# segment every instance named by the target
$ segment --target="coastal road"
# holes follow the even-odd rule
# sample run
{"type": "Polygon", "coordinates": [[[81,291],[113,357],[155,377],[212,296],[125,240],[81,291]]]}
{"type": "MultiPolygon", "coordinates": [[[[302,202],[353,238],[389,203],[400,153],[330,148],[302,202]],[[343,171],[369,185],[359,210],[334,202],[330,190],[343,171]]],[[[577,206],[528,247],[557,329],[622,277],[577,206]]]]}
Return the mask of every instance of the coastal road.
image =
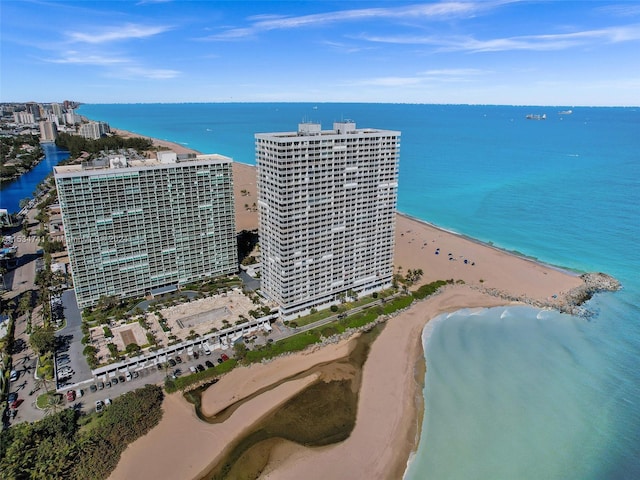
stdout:
{"type": "MultiPolygon", "coordinates": [[[[16,417],[10,422],[33,421],[41,419],[44,413],[35,407],[36,387],[35,375],[36,371],[37,356],[31,348],[27,331],[28,317],[26,314],[15,318],[14,345],[12,353],[12,361],[13,367],[19,374],[18,379],[10,383],[9,391],[17,393],[21,404],[16,410],[16,417]]],[[[7,275],[11,289],[3,294],[3,298],[17,302],[21,294],[35,290],[35,267],[37,260],[41,255],[36,254],[40,248],[37,237],[29,232],[26,238],[20,231],[14,233],[14,245],[18,247],[18,266],[7,275]]],[[[36,211],[32,209],[26,215],[30,226],[29,230],[37,228],[35,220],[36,211]]]]}

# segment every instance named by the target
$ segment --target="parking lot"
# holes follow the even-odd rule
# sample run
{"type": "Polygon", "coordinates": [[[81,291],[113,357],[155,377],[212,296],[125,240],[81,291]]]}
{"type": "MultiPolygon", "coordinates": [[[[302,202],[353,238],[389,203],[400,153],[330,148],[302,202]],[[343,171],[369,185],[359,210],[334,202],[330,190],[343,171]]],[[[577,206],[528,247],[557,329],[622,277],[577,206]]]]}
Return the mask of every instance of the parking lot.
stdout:
{"type": "Polygon", "coordinates": [[[170,356],[166,362],[137,370],[126,372],[119,372],[112,375],[102,375],[85,381],[78,385],[71,386],[66,390],[61,390],[67,404],[86,412],[96,411],[96,402],[104,402],[98,408],[108,408],[107,402],[127,392],[141,387],[147,384],[162,384],[167,376],[175,378],[180,376],[187,375],[210,368],[228,359],[232,356],[231,350],[209,350],[208,355],[205,348],[199,347],[193,349],[190,355],[186,348],[182,354],[170,356]],[[69,391],[73,391],[75,393],[67,397],[69,391]]]}
{"type": "Polygon", "coordinates": [[[67,290],[60,295],[60,301],[63,315],[66,320],[66,326],[57,333],[59,345],[56,355],[55,361],[57,389],[91,380],[93,378],[89,367],[83,354],[84,345],[82,343],[83,334],[81,328],[82,321],[80,310],[77,305],[74,290],[67,290]]]}

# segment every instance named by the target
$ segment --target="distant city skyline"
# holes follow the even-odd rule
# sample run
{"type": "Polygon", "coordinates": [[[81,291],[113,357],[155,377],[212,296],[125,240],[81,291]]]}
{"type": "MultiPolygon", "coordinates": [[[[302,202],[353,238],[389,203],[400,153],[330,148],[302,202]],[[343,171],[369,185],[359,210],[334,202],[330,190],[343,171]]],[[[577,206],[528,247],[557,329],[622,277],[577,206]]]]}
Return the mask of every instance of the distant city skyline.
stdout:
{"type": "Polygon", "coordinates": [[[86,103],[276,102],[350,102],[545,105],[640,106],[640,3],[625,1],[520,1],[516,0],[429,2],[290,1],[234,2],[143,0],[136,2],[3,1],[1,17],[0,102],[49,102],[71,99],[86,103]]]}

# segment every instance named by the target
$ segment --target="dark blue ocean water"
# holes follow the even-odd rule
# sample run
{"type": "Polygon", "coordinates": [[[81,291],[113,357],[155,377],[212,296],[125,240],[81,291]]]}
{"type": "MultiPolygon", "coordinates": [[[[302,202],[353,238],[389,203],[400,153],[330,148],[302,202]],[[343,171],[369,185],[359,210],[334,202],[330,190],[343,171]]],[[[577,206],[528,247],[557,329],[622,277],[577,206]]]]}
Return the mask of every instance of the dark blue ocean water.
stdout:
{"type": "Polygon", "coordinates": [[[571,116],[557,113],[570,107],[536,107],[377,104],[169,104],[83,105],[79,113],[119,128],[180,143],[205,153],[222,153],[244,163],[254,164],[254,132],[294,131],[301,121],[317,121],[329,129],[333,121],[352,119],[359,126],[402,131],[398,210],[426,221],[556,265],[580,271],[602,271],[617,277],[625,285],[621,292],[598,295],[587,306],[597,314],[590,320],[525,308],[509,308],[464,312],[433,323],[425,339],[428,368],[425,393],[426,413],[420,446],[408,474],[408,479],[603,479],[640,478],[640,153],[640,108],[574,108],[571,116]],[[545,121],[525,120],[528,113],[548,115],[545,121]]]}
{"type": "Polygon", "coordinates": [[[0,190],[0,208],[6,209],[12,213],[18,212],[20,200],[32,198],[37,187],[52,171],[53,167],[63,160],[69,157],[69,152],[58,148],[52,143],[46,143],[41,145],[45,154],[45,158],[32,169],[17,179],[2,186],[0,190]]]}

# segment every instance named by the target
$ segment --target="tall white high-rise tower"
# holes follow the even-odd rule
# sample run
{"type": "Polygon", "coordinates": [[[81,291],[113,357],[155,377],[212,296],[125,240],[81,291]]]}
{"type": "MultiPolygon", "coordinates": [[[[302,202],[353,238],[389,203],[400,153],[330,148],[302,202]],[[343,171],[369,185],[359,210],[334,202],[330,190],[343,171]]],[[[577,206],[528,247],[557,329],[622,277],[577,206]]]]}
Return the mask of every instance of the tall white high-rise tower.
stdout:
{"type": "Polygon", "coordinates": [[[389,287],[392,283],[394,242],[400,144],[400,132],[368,128],[358,129],[353,121],[335,122],[332,130],[322,130],[319,123],[302,123],[296,132],[262,133],[255,135],[258,188],[259,232],[262,263],[261,276],[263,294],[278,304],[282,317],[290,319],[306,313],[312,308],[326,308],[348,295],[363,295],[389,287]]]}

